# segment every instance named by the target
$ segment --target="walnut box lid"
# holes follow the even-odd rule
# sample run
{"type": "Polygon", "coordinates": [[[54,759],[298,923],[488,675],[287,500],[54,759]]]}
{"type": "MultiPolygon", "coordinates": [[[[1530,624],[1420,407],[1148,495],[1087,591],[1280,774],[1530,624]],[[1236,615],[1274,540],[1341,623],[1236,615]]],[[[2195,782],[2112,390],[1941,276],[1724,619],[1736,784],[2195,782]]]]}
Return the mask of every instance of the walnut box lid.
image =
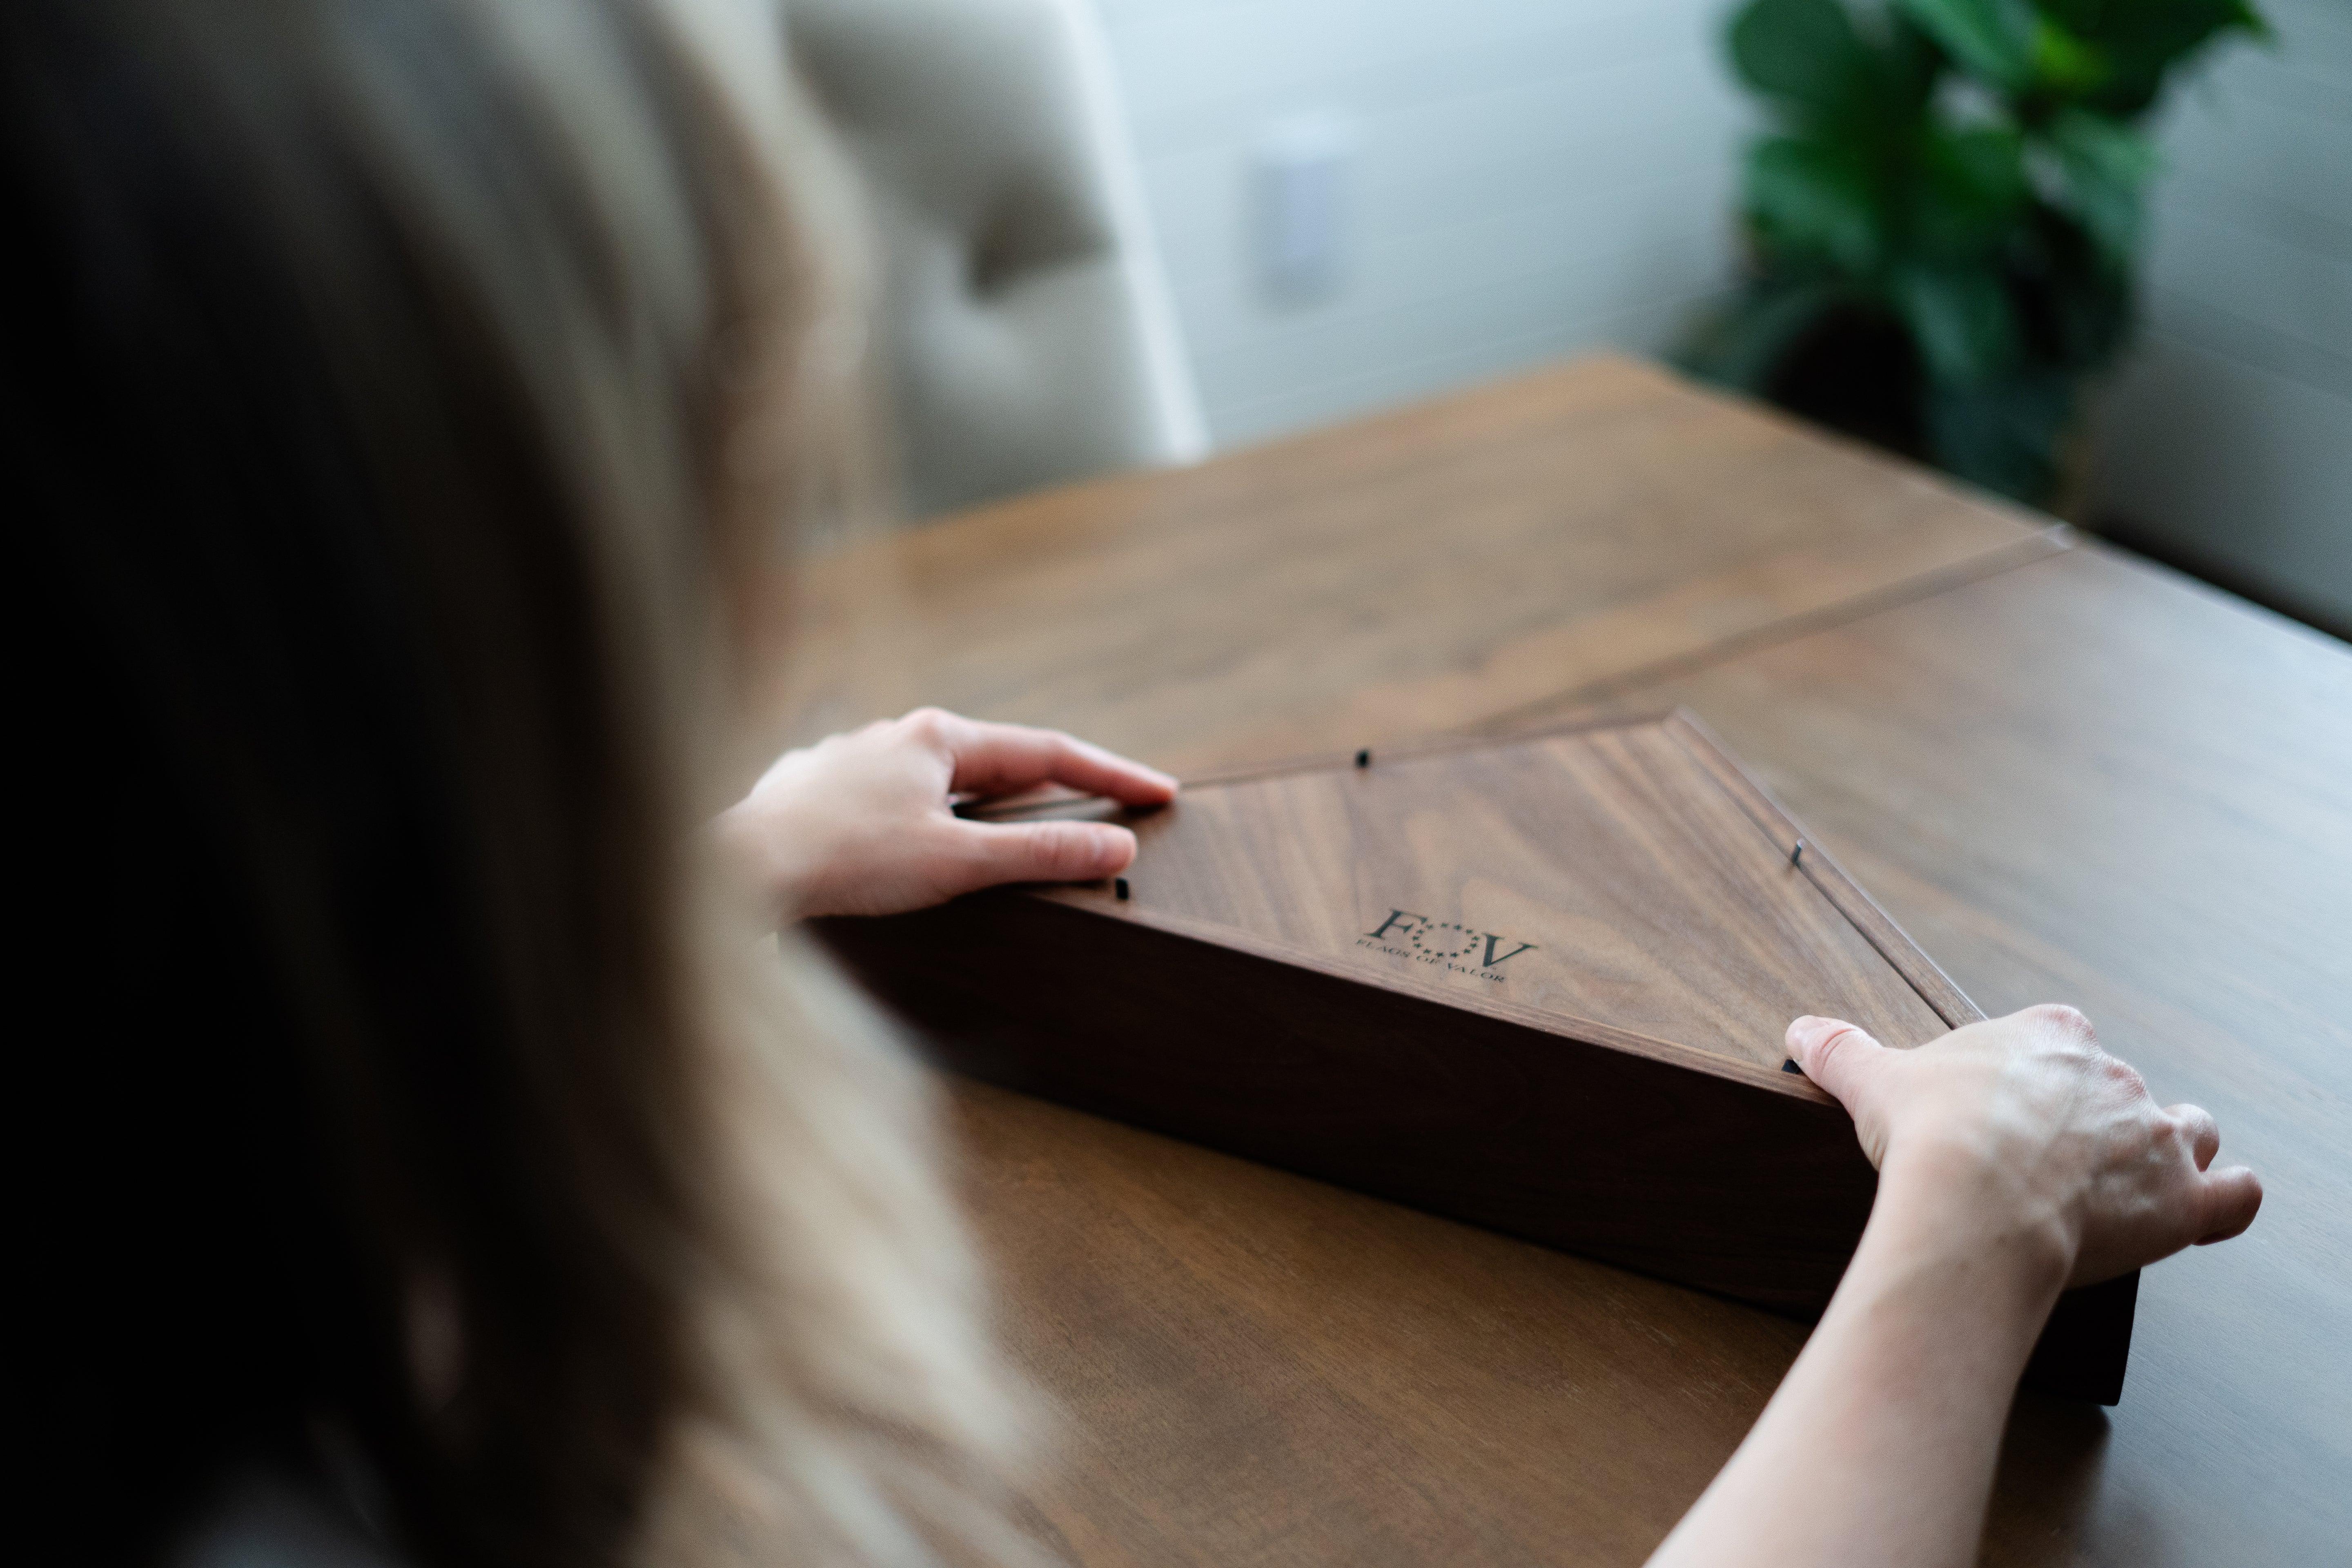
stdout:
{"type": "MultiPolygon", "coordinates": [[[[1801,1013],[1846,1017],[1891,1047],[1915,1047],[1982,1015],[1686,713],[1672,713],[1504,742],[1459,743],[1269,765],[1189,782],[1174,805],[1139,815],[1063,795],[991,803],[974,812],[1000,819],[1110,814],[1136,828],[1139,854],[1118,884],[995,890],[906,917],[819,921],[821,935],[871,989],[928,1031],[949,1067],[1084,1109],[1786,1312],[1817,1313],[1857,1242],[1876,1181],[1843,1110],[1786,1062],[1782,1031],[1801,1013]]],[[[2110,1403],[2119,1396],[2137,1277],[2065,1297],[2027,1381],[2110,1403]]]]}

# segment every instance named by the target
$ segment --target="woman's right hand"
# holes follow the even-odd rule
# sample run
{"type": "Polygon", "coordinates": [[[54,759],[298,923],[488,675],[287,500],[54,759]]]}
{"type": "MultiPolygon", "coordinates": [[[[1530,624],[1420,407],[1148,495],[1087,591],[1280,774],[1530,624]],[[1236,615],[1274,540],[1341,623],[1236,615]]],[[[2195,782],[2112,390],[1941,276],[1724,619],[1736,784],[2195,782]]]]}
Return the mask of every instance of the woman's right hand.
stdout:
{"type": "Polygon", "coordinates": [[[2220,1139],[2213,1119],[2196,1106],[2158,1107],[2137,1071],[2099,1049],[2088,1021],[2070,1007],[2044,1006],[1969,1026],[1914,1049],[1886,1049],[1850,1023],[1806,1016],[1789,1026],[1786,1043],[1806,1074],[1846,1106],[1882,1181],[1861,1244],[1819,1324],[1740,1449],[1652,1558],[1652,1568],[1781,1568],[1828,1563],[1896,1563],[1957,1568],[1974,1563],[2012,1393],[2061,1289],[2116,1277],[2190,1245],[2231,1237],[2252,1223],[2263,1192],[2250,1169],[2211,1167],[2220,1139]]]}
{"type": "Polygon", "coordinates": [[[1887,1049],[1854,1026],[1833,1019],[1801,1016],[1787,1030],[1788,1047],[1804,1073],[1849,1109],[1865,1152],[1882,1173],[1881,1203],[1925,1204],[1973,1234],[1986,1226],[2043,1253],[2069,1286],[2111,1279],[2186,1247],[2227,1239],[2248,1228],[2262,1201],[2262,1184],[2246,1166],[2212,1167],[2221,1137],[2214,1118],[2195,1105],[2158,1106],[2137,1070],[2100,1048],[2089,1021],[2074,1008],[2052,1005],[1971,1025],[1914,1049],[1887,1049]]]}

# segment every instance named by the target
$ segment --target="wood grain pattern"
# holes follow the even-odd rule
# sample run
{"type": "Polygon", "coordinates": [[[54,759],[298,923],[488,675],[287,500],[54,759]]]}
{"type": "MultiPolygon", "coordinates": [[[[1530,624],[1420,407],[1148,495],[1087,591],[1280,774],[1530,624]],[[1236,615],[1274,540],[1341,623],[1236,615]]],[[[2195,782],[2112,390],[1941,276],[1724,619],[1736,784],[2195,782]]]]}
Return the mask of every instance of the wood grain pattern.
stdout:
{"type": "Polygon", "coordinates": [[[1371,987],[1337,967],[1189,938],[1158,922],[1112,921],[1055,901],[1015,897],[953,906],[863,928],[835,921],[826,935],[855,971],[925,1028],[947,1063],[970,1075],[1470,1222],[1802,1315],[1820,1310],[1857,1240],[1875,1184],[1841,1110],[1772,1083],[1770,1072],[1708,1072],[1664,1049],[1622,1049],[1622,1037],[1599,1043],[1538,1027],[1548,1016],[1460,1006],[1417,987],[1371,987]],[[1068,958],[1052,984],[1045,964],[1022,965],[1023,952],[1068,958]]]}
{"type": "Polygon", "coordinates": [[[1581,362],[1361,424],[1216,458],[1191,469],[1126,476],[1021,499],[838,552],[807,565],[792,589],[793,639],[771,660],[781,679],[762,701],[781,739],[800,741],[929,700],[984,718],[1080,727],[1095,741],[1181,772],[1241,760],[1382,743],[1496,719],[1572,689],[1636,678],[1807,616],[1835,616],[2065,547],[2045,521],[1963,497],[1943,482],[1809,437],[1778,416],[1694,389],[1651,365],[1604,358],[1581,362]]]}
{"type": "MultiPolygon", "coordinates": [[[[1976,998],[1996,1013],[2053,998],[2082,1005],[2163,1098],[2206,1104],[2269,1187],[2263,1217],[2244,1238],[2146,1271],[2127,1401],[2110,1415],[2027,1394],[2012,1417],[1981,1560],[1989,1564],[2300,1567],[2340,1560],[2352,1523],[2352,658],[2339,646],[2090,545],[2023,565],[2011,545],[1811,605],[1769,570],[1775,543],[1937,529],[1973,505],[1915,474],[1759,421],[1722,435],[1715,404],[1660,378],[1611,416],[1631,460],[1616,472],[1611,441],[1559,432],[1581,455],[1549,519],[1569,540],[1542,567],[1560,618],[1661,605],[1666,658],[1591,647],[1559,662],[1552,700],[1403,715],[1392,732],[1557,721],[1598,692],[1642,709],[1689,704],[1976,998]],[[1744,558],[1770,592],[1743,604],[1731,590],[1744,558]],[[1604,563],[1588,598],[1560,576],[1575,562],[1604,563]],[[1669,458],[1704,478],[1685,488],[1654,473],[1669,458]],[[1809,471],[1815,505],[1797,505],[1789,476],[1809,471]],[[1689,449],[1643,433],[1653,416],[1689,449]],[[1742,534],[1759,503],[1773,528],[1742,534]]],[[[1044,1541],[1087,1565],[1640,1563],[1731,1452],[1802,1342],[1801,1327],[1751,1308],[961,1079],[949,1086],[971,1212],[998,1283],[1000,1333],[1060,1416],[1062,1440],[1031,1485],[1029,1513],[1044,1541]]],[[[1326,601],[1309,571],[1241,592],[1228,562],[1266,565],[1312,553],[1277,538],[1339,459],[1310,445],[1294,486],[1273,451],[1222,497],[1193,474],[1138,479],[967,518],[895,592],[941,626],[901,645],[881,637],[859,647],[902,704],[928,695],[1097,734],[1184,766],[1379,741],[1366,731],[1265,737],[1264,720],[1413,677],[1376,661],[1315,662],[1316,637],[1347,609],[1349,647],[1405,649],[1492,647],[1486,593],[1513,593],[1507,559],[1450,597],[1343,565],[1326,601]],[[1171,697],[1181,675],[1234,719],[1231,741],[1171,697]],[[1189,555],[1177,524],[1213,523],[1234,515],[1217,549],[1189,555]],[[983,632],[971,672],[951,668],[957,626],[983,632]]],[[[1356,521],[1378,534],[1387,491],[1350,491],[1356,521]]],[[[1375,426],[1409,466],[1423,426],[1375,426]]],[[[2030,540],[2003,512],[1978,511],[1973,528],[2030,540]]],[[[1587,417],[1559,394],[1558,425],[1587,417]]]]}
{"type": "MultiPolygon", "coordinates": [[[[1106,885],[1045,894],[1124,921],[1171,913],[1230,929],[1246,940],[1339,958],[1378,984],[1401,976],[1432,983],[1455,1005],[1479,1009],[1492,1000],[1778,1068],[1786,1058],[1780,1024],[1807,1010],[1848,1016],[1892,1046],[1916,1045],[1950,1027],[1723,782],[1738,770],[1684,717],[1573,731],[1517,744],[1380,754],[1371,766],[1334,765],[1190,786],[1171,808],[1128,816],[1139,838],[1124,901],[1106,885]]],[[[1927,962],[1895,931],[1899,951],[1927,962]]]]}
{"type": "Polygon", "coordinates": [[[2055,999],[2083,1007],[2110,1048],[2142,1069],[2158,1100],[2205,1105],[2223,1127],[2222,1159],[2253,1163],[2267,1186],[2262,1217],[2239,1241],[2182,1254],[2143,1273],[2129,1394],[2109,1425],[2089,1426],[2030,1400],[2013,1421],[1986,1556],[1991,1562],[2295,1564],[2340,1561],[2352,1532],[2352,649],[2163,571],[2093,546],[1681,679],[1641,697],[1693,706],[1992,1013],[2055,999]],[[2071,1467],[2078,1487],[2052,1494],[2045,1467],[2071,1467]]]}
{"type": "Polygon", "coordinates": [[[1004,1299],[1000,1334],[1050,1402],[1061,1438],[1028,1491],[1038,1534],[1066,1561],[1109,1568],[1279,1568],[1286,1564],[1639,1563],[1720,1466],[1803,1340],[1800,1325],[1757,1310],[995,1089],[960,1080],[953,1098],[971,1205],[1004,1299]]]}
{"type": "MultiPolygon", "coordinates": [[[[1899,1049],[1981,1016],[1885,917],[1826,863],[1783,851],[1801,833],[1686,715],[1673,713],[1537,737],[1238,774],[1146,814],[1076,800],[1045,812],[1121,816],[1138,832],[1139,856],[1117,885],[990,891],[904,916],[816,921],[817,932],[877,996],[923,1027],[943,1063],[992,1082],[1506,1232],[1801,1316],[1822,1310],[1861,1237],[1876,1184],[1842,1107],[1786,1065],[1780,1028],[1805,1010],[1847,1017],[1899,1049]],[[1931,975],[1948,997],[1949,1021],[1914,987],[1909,973],[1931,975]],[[1866,906],[1868,931],[1843,914],[1823,880],[1866,906]]],[[[2038,1387],[2111,1404],[2122,1394],[2136,1284],[2128,1279],[2063,1300],[2030,1370],[2038,1387]]]]}
{"type": "MultiPolygon", "coordinates": [[[[1678,721],[1706,742],[1691,749],[1696,759],[1767,836],[1777,853],[1786,852],[1790,860],[1897,973],[1944,1023],[1952,1027],[1981,1020],[1985,1016],[1836,861],[1824,846],[1807,840],[1801,829],[1746,772],[1735,764],[1702,723],[1685,710],[1677,710],[1678,721]]],[[[1895,1044],[1881,1035],[1882,1043],[1895,1044]]]]}

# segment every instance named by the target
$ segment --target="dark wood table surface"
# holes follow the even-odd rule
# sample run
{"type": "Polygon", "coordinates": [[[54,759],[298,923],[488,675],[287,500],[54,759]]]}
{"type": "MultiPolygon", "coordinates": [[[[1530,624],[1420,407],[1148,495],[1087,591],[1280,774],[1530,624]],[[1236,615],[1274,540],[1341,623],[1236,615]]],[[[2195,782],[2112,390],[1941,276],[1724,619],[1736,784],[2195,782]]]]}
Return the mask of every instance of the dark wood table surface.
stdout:
{"type": "MultiPolygon", "coordinates": [[[[778,732],[796,738],[921,700],[1073,730],[1177,770],[1445,731],[1513,733],[1596,710],[1689,705],[1989,1013],[2050,999],[2081,1005],[2162,1098],[2205,1104],[2269,1190],[2252,1232],[2147,1270],[2125,1400],[2112,1412],[2023,1394],[2010,1426],[1983,1555],[1991,1563],[2352,1563],[2352,653],[2343,645],[2064,531],[1629,361],[1596,360],[1176,472],[1134,475],[1022,499],[834,552],[799,574],[797,637],[776,654],[778,732]]],[[[1084,1564],[1638,1563],[1730,1453],[1801,1344],[1803,1329],[1764,1313],[1006,1093],[951,1087],[971,1208],[1000,1289],[1001,1333],[1059,1418],[1058,1457],[1028,1498],[1037,1532],[1084,1564]]]]}

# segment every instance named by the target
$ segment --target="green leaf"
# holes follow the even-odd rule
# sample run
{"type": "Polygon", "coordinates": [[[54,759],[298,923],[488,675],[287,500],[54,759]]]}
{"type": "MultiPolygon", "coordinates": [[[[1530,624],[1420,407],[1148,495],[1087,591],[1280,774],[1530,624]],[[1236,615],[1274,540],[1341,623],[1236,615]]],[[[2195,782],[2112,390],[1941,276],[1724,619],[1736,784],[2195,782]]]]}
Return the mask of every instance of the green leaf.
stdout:
{"type": "Polygon", "coordinates": [[[2043,135],[2057,178],[2056,203],[2082,224],[2112,265],[2127,266],[2137,251],[2143,226],[2145,184],[2158,166],[2158,153],[2149,139],[2128,126],[2082,109],[2066,109],[2053,116],[2043,135]]]}
{"type": "Polygon", "coordinates": [[[2014,309],[1999,275],[1984,268],[1910,265],[1898,269],[1889,282],[1889,295],[1917,345],[1931,384],[1961,385],[1981,382],[2011,368],[2019,358],[2021,341],[2014,309]]]}
{"type": "Polygon", "coordinates": [[[2082,39],[2059,24],[2044,16],[2036,18],[2032,30],[2033,80],[2037,86],[2060,95],[2075,96],[2090,91],[2105,80],[2111,71],[2105,52],[2097,46],[2082,39]]]}
{"type": "Polygon", "coordinates": [[[1952,260],[1997,251],[2014,226],[2032,191],[2025,175],[2023,138],[2005,127],[1983,126],[1958,132],[1932,130],[1921,141],[1916,177],[1910,186],[1911,237],[1917,250],[1952,260]]]}
{"type": "Polygon", "coordinates": [[[1749,209],[1766,249],[1784,257],[1823,261],[1851,276],[1865,276],[1876,268],[1883,252],[1884,226],[1870,171],[1852,150],[1807,138],[1776,137],[1762,140],[1750,148],[1747,184],[1749,209]]]}
{"type": "Polygon", "coordinates": [[[2025,0],[1897,0],[1900,10],[1931,37],[1969,74],[2016,93],[2029,89],[2035,79],[2037,60],[2036,13],[2025,0]]]}
{"type": "Polygon", "coordinates": [[[2103,111],[2131,118],[2151,107],[2169,69],[2223,31],[2238,31],[2256,37],[2269,35],[2264,22],[2243,0],[2042,0],[2042,9],[2074,36],[2097,47],[2106,58],[2107,74],[2084,101],[2103,111]]]}
{"type": "Polygon", "coordinates": [[[1752,0],[1733,19],[1728,37],[1732,62],[1740,78],[1759,93],[1777,101],[1800,127],[1853,137],[1878,137],[1917,118],[1926,108],[1939,61],[1915,29],[1896,26],[1880,37],[1858,32],[1847,6],[1839,0],[1752,0]]]}
{"type": "Polygon", "coordinates": [[[2009,281],[2022,319],[2029,323],[2033,358],[2075,373],[2092,373],[2112,363],[2127,340],[2136,317],[2131,269],[2110,259],[2077,220],[2054,206],[2037,203],[2029,212],[2009,256],[2009,281]]]}
{"type": "Polygon", "coordinates": [[[2063,371],[2037,365],[1969,386],[1928,386],[1922,398],[1929,454],[1939,466],[1963,479],[2033,505],[2046,504],[2053,499],[2060,475],[2060,451],[2076,414],[2076,382],[2063,371]]]}
{"type": "Polygon", "coordinates": [[[1915,122],[1927,112],[1938,79],[1949,66],[1944,52],[1933,39],[1901,12],[1890,10],[1885,13],[1885,41],[1881,59],[1888,101],[1905,122],[1915,122]]]}
{"type": "Polygon", "coordinates": [[[1730,35],[1732,58],[1742,79],[1761,93],[1821,112],[1832,112],[1853,99],[1857,81],[1867,64],[1861,41],[1843,5],[1836,0],[1754,0],[1735,17],[1730,35]]]}
{"type": "Polygon", "coordinates": [[[2108,79],[2113,70],[2104,47],[2026,0],[1896,0],[1902,10],[1933,37],[1968,73],[2014,96],[2038,91],[2071,98],[2091,90],[2108,79]]]}

